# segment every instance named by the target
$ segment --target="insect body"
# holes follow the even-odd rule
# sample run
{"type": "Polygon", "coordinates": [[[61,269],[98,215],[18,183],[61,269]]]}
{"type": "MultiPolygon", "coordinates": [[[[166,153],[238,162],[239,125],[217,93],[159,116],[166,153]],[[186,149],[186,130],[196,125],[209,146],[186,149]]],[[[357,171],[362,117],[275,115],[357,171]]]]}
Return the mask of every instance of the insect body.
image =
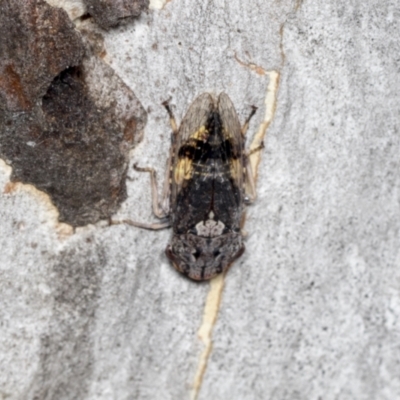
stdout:
{"type": "Polygon", "coordinates": [[[158,202],[154,169],[135,168],[151,173],[153,190],[153,208],[156,216],[167,219],[163,223],[148,225],[131,221],[123,221],[133,225],[153,229],[157,229],[172,226],[173,231],[171,240],[166,249],[166,254],[177,270],[194,280],[207,280],[228,269],[232,262],[243,254],[245,248],[241,231],[245,204],[253,200],[255,196],[253,178],[244,145],[245,134],[249,122],[255,111],[255,106],[242,129],[233,105],[226,93],[221,93],[217,99],[206,93],[197,98],[192,104],[178,129],[168,104],[164,104],[170,116],[173,131],[171,152],[169,162],[169,174],[167,182],[164,186],[164,199],[161,206],[158,202]]]}

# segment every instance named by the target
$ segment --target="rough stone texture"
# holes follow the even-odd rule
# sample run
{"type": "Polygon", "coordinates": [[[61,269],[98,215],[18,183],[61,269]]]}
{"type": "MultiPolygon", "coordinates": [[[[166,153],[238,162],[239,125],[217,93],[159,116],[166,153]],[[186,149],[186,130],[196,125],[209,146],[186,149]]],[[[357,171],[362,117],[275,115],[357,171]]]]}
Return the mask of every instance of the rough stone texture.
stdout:
{"type": "Polygon", "coordinates": [[[84,0],[88,12],[99,26],[107,30],[118,25],[129,23],[135,18],[136,18],[144,11],[148,9],[149,4],[149,0],[84,0]]]}
{"type": "Polygon", "coordinates": [[[12,180],[32,184],[50,195],[60,214],[59,219],[75,226],[85,225],[111,216],[126,197],[125,183],[129,150],[140,140],[146,118],[144,110],[131,91],[99,57],[104,56],[100,36],[95,33],[87,33],[86,56],[84,42],[63,10],[53,8],[43,1],[6,3],[0,18],[1,33],[3,37],[0,82],[0,94],[4,99],[0,113],[0,154],[13,168],[12,180]]]}
{"type": "MultiPolygon", "coordinates": [[[[243,118],[252,104],[260,107],[250,133],[262,119],[267,77],[262,70],[277,69],[281,75],[276,115],[268,133],[258,179],[258,200],[248,211],[246,253],[229,271],[213,336],[213,347],[198,399],[281,399],[367,400],[400,398],[400,300],[399,127],[400,91],[399,66],[400,6],[397,1],[275,2],[196,2],[187,0],[170,2],[130,25],[105,34],[105,59],[135,93],[149,114],[143,142],[132,152],[133,162],[154,166],[162,177],[169,146],[168,120],[160,103],[168,97],[179,119],[195,96],[207,90],[228,92],[243,118]]],[[[51,398],[64,399],[188,399],[202,347],[197,334],[209,285],[190,282],[175,272],[162,253],[170,232],[148,232],[125,226],[90,226],[77,229],[75,234],[61,240],[45,199],[30,190],[22,188],[0,195],[0,322],[0,394],[7,399],[51,398]]],[[[151,221],[149,176],[129,171],[128,196],[116,217],[151,221]]],[[[10,170],[0,163],[0,187],[8,188],[10,170]]]]}

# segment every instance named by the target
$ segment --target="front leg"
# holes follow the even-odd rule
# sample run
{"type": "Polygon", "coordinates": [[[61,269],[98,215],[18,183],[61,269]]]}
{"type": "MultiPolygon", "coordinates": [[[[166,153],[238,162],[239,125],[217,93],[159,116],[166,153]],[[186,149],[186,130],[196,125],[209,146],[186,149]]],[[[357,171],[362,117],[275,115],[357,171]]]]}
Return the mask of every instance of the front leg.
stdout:
{"type": "Polygon", "coordinates": [[[255,114],[257,110],[257,108],[256,106],[252,106],[252,109],[243,126],[241,130],[242,136],[246,137],[244,136],[246,135],[249,125],[249,124],[251,120],[255,114]]]}
{"type": "Polygon", "coordinates": [[[110,222],[111,225],[123,224],[127,224],[133,226],[145,229],[154,230],[159,230],[167,228],[171,226],[169,218],[169,214],[168,210],[162,208],[159,203],[158,196],[156,174],[155,170],[152,168],[141,168],[134,164],[134,170],[142,172],[149,172],[151,179],[152,204],[153,212],[156,217],[160,219],[164,219],[164,221],[157,223],[144,223],[127,219],[118,221],[112,220],[110,222]]]}
{"type": "Polygon", "coordinates": [[[161,203],[159,202],[157,184],[156,171],[152,168],[147,167],[143,168],[139,167],[135,164],[133,167],[136,171],[143,172],[149,172],[151,180],[152,206],[153,212],[156,217],[164,220],[163,222],[155,223],[144,223],[136,221],[128,220],[115,221],[111,220],[109,224],[127,224],[133,226],[151,230],[157,230],[167,228],[171,226],[169,218],[169,203],[171,180],[171,173],[173,152],[175,140],[178,133],[178,130],[175,118],[167,100],[163,104],[170,118],[170,123],[172,130],[171,144],[164,183],[161,203]]]}
{"type": "MultiPolygon", "coordinates": [[[[149,172],[151,180],[152,206],[153,212],[156,217],[161,219],[169,217],[169,203],[171,179],[171,172],[173,151],[176,135],[178,134],[178,130],[175,118],[167,100],[162,103],[169,115],[172,132],[170,151],[168,159],[162,194],[162,198],[161,203],[159,202],[157,184],[156,172],[153,168],[147,167],[144,168],[138,167],[136,163],[133,167],[136,171],[143,172],[149,172]]],[[[144,225],[152,227],[159,224],[150,224],[135,223],[135,226],[146,227],[144,225]]],[[[160,225],[164,228],[164,223],[160,225]]],[[[153,227],[148,229],[154,229],[153,227]]]]}
{"type": "MultiPolygon", "coordinates": [[[[152,204],[153,212],[156,217],[161,219],[167,217],[169,213],[167,209],[163,208],[164,207],[159,204],[157,185],[156,172],[153,168],[146,167],[148,168],[143,168],[139,167],[135,164],[133,167],[136,171],[143,172],[149,172],[150,174],[151,182],[152,204]]],[[[163,193],[163,197],[165,197],[166,193],[163,193]]],[[[163,201],[165,203],[164,198],[163,201]]]]}

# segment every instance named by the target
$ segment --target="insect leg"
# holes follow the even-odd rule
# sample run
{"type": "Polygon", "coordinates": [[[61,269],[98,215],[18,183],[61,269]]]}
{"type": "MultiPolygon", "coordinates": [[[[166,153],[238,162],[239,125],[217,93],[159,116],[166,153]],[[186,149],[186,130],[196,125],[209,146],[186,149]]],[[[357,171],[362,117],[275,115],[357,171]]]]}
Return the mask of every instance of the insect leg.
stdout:
{"type": "Polygon", "coordinates": [[[148,223],[150,224],[138,222],[130,220],[123,220],[117,221],[111,220],[109,225],[125,224],[150,230],[159,230],[163,229],[168,228],[171,226],[170,221],[168,221],[157,223],[148,223]]]}
{"type": "Polygon", "coordinates": [[[178,131],[178,126],[177,128],[176,120],[170,107],[169,104],[168,100],[167,100],[162,103],[162,104],[166,109],[170,119],[170,124],[174,135],[177,135],[178,131]]]}
{"type": "Polygon", "coordinates": [[[255,182],[255,177],[251,165],[250,161],[250,157],[252,154],[261,150],[265,147],[263,141],[260,145],[246,153],[245,156],[245,183],[246,181],[245,190],[245,201],[247,205],[253,203],[257,196],[255,182]]]}
{"type": "MultiPolygon", "coordinates": [[[[250,156],[264,148],[264,143],[261,141],[260,145],[250,150],[245,153],[245,179],[246,183],[245,188],[245,204],[251,204],[255,200],[257,195],[256,191],[255,180],[255,175],[252,169],[250,161],[250,156]]],[[[242,128],[242,135],[245,136],[247,132],[249,125],[250,121],[255,114],[258,107],[252,106],[252,109],[242,128]]]]}
{"type": "Polygon", "coordinates": [[[165,220],[158,223],[144,223],[127,219],[118,221],[110,219],[109,222],[110,225],[125,224],[145,229],[154,230],[158,230],[167,228],[171,226],[170,222],[168,218],[168,212],[161,208],[158,201],[157,185],[156,178],[156,173],[154,169],[150,168],[141,168],[134,164],[134,169],[141,172],[149,172],[151,177],[152,195],[152,203],[153,213],[159,218],[165,220]]]}
{"type": "Polygon", "coordinates": [[[168,159],[165,177],[164,182],[162,198],[162,208],[165,210],[169,210],[169,204],[171,189],[172,170],[173,158],[175,147],[176,140],[179,130],[176,121],[175,117],[169,105],[169,101],[167,100],[162,103],[165,108],[169,116],[170,124],[172,131],[171,140],[170,153],[168,159]]]}
{"type": "Polygon", "coordinates": [[[245,136],[247,132],[249,125],[250,121],[256,112],[257,111],[257,107],[253,106],[252,105],[252,109],[243,126],[241,130],[242,135],[245,136]]]}
{"type": "Polygon", "coordinates": [[[264,142],[261,142],[258,146],[254,148],[247,152],[246,153],[246,157],[250,157],[252,154],[257,152],[265,148],[264,142]]]}
{"type": "Polygon", "coordinates": [[[246,212],[243,212],[242,217],[241,215],[240,227],[240,231],[243,238],[246,238],[248,236],[248,232],[244,229],[246,218],[246,212]]]}
{"type": "Polygon", "coordinates": [[[152,168],[142,168],[138,167],[136,164],[133,166],[136,171],[143,172],[149,172],[150,174],[151,180],[152,202],[153,213],[154,213],[156,217],[161,219],[166,217],[169,213],[162,207],[160,207],[160,204],[158,198],[156,171],[152,168]]]}
{"type": "Polygon", "coordinates": [[[245,164],[246,162],[245,169],[245,196],[244,200],[246,204],[250,204],[253,203],[256,198],[257,194],[256,191],[254,175],[249,161],[246,156],[245,164]]]}

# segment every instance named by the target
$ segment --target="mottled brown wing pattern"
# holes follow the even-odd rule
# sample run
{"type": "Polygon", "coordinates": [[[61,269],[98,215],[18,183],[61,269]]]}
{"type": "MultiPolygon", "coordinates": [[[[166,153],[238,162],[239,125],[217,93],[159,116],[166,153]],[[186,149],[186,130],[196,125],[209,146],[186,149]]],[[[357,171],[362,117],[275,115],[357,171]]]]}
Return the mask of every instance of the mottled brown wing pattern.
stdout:
{"type": "MultiPolygon", "coordinates": [[[[179,172],[183,169],[188,169],[187,173],[190,173],[190,162],[188,162],[186,166],[184,160],[179,160],[178,154],[181,147],[203,127],[205,126],[209,114],[215,105],[212,97],[209,93],[204,93],[196,98],[187,112],[180,125],[174,145],[171,167],[173,172],[179,172]]],[[[176,197],[181,189],[182,181],[179,179],[175,179],[173,174],[171,185],[171,193],[170,204],[175,204],[176,197]]],[[[186,171],[181,171],[184,176],[186,171]]]]}
{"type": "Polygon", "coordinates": [[[230,140],[233,151],[233,156],[230,161],[231,175],[235,181],[238,188],[243,188],[244,172],[244,138],[242,134],[240,122],[233,104],[229,97],[225,93],[221,93],[218,99],[218,110],[221,117],[223,128],[223,133],[226,138],[230,140]]]}
{"type": "Polygon", "coordinates": [[[232,262],[244,252],[244,246],[240,230],[243,210],[244,151],[242,130],[233,104],[227,95],[223,93],[217,98],[209,94],[203,94],[195,100],[183,120],[174,141],[171,189],[171,221],[173,233],[170,243],[167,247],[166,254],[176,269],[192,279],[197,280],[209,279],[228,269],[232,262]]]}
{"type": "Polygon", "coordinates": [[[189,108],[182,121],[179,128],[178,141],[178,146],[180,146],[187,141],[187,139],[195,133],[200,127],[205,125],[207,119],[210,112],[214,107],[214,102],[212,96],[208,93],[204,93],[196,98],[193,102],[189,108]]]}

